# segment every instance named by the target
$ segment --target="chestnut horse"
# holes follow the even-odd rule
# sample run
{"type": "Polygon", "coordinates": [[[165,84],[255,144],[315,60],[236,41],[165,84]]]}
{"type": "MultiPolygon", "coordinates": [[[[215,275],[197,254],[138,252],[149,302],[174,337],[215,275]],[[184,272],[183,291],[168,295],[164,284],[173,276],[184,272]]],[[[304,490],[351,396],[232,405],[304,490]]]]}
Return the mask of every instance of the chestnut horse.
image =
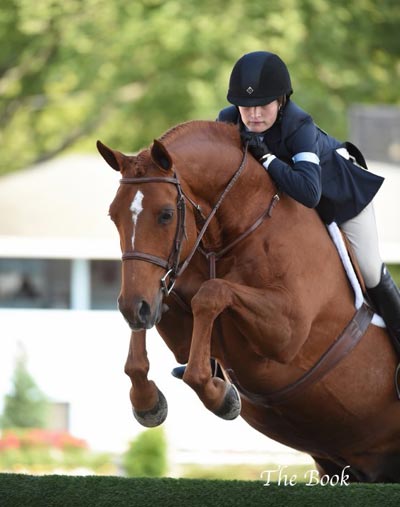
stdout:
{"type": "Polygon", "coordinates": [[[243,149],[236,126],[215,122],[195,121],[176,126],[136,156],[127,156],[98,142],[98,149],[108,164],[123,175],[116,196],[110,207],[110,215],[119,232],[123,263],[119,308],[132,330],[130,347],[125,369],[132,382],[130,396],[135,417],[145,426],[161,425],[167,414],[167,401],[153,381],[148,380],[149,363],[146,352],[145,330],[155,326],[179,363],[187,363],[183,379],[197,394],[208,410],[228,420],[240,415],[255,429],[273,439],[312,455],[321,474],[339,475],[346,465],[352,480],[374,482],[400,482],[400,405],[397,399],[393,380],[396,356],[385,330],[371,324],[371,310],[364,305],[356,313],[353,293],[334,245],[317,213],[285,195],[279,195],[273,182],[260,164],[243,149]],[[222,366],[223,375],[212,375],[210,357],[222,366]]]}

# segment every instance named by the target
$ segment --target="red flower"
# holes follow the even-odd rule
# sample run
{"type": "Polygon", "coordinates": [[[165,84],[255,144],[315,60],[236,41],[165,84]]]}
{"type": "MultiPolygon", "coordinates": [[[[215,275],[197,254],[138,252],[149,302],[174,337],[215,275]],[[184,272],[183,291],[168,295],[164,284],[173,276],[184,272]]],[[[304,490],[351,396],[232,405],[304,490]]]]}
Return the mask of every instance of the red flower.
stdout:
{"type": "Polygon", "coordinates": [[[3,432],[3,436],[0,440],[0,450],[14,449],[18,449],[20,447],[21,443],[19,437],[18,439],[18,435],[11,431],[3,432]]]}
{"type": "Polygon", "coordinates": [[[35,447],[45,447],[56,448],[62,450],[66,448],[71,448],[84,449],[88,447],[86,441],[73,436],[67,432],[61,431],[39,429],[33,428],[35,429],[21,430],[17,432],[9,430],[5,431],[2,438],[0,440],[0,450],[13,449],[24,447],[30,448],[35,447]]]}

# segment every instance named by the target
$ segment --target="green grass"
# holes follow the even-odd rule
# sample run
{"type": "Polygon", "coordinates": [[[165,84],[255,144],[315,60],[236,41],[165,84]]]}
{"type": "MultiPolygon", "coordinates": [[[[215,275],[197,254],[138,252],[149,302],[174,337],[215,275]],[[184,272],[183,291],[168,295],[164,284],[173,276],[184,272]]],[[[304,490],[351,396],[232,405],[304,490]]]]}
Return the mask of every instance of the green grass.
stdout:
{"type": "Polygon", "coordinates": [[[0,507],[7,507],[174,507],[259,507],[263,506],[284,507],[292,506],[333,507],[360,507],[375,506],[396,507],[400,505],[400,485],[360,485],[325,487],[320,486],[308,487],[304,484],[293,486],[279,486],[273,483],[268,487],[263,486],[263,481],[233,481],[182,479],[129,479],[117,477],[77,477],[52,475],[48,476],[35,476],[15,474],[0,474],[0,507]]]}
{"type": "MultiPolygon", "coordinates": [[[[231,480],[241,480],[245,481],[254,480],[259,480],[262,471],[267,470],[277,470],[270,473],[271,481],[278,481],[278,473],[279,465],[271,463],[267,464],[260,464],[256,465],[246,464],[245,466],[233,464],[234,465],[213,465],[185,464],[179,473],[179,477],[194,479],[208,479],[231,480]]],[[[315,468],[313,465],[305,464],[297,465],[289,465],[284,467],[283,471],[287,476],[291,476],[295,475],[299,482],[307,482],[307,472],[315,468]]]]}

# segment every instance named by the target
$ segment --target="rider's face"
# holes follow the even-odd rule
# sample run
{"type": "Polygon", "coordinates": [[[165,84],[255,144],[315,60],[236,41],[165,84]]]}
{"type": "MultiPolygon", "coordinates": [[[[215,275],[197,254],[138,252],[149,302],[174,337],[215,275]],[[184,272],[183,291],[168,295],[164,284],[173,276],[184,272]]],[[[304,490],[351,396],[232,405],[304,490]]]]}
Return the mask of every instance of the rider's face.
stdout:
{"type": "Polygon", "coordinates": [[[279,103],[277,99],[265,105],[250,107],[238,106],[242,121],[249,130],[253,132],[262,132],[270,128],[276,121],[279,110],[279,103]]]}

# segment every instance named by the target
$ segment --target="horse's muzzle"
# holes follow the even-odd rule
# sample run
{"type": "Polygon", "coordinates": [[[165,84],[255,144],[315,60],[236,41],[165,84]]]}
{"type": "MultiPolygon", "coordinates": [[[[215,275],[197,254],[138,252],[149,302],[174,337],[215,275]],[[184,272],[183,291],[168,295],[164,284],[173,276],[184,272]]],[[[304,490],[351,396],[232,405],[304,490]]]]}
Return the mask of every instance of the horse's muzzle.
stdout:
{"type": "Polygon", "coordinates": [[[153,310],[151,306],[144,298],[139,298],[131,302],[131,304],[127,304],[126,300],[120,297],[118,304],[119,309],[132,330],[137,331],[144,329],[149,329],[156,325],[160,321],[162,313],[162,301],[161,297],[154,305],[153,310]]]}

